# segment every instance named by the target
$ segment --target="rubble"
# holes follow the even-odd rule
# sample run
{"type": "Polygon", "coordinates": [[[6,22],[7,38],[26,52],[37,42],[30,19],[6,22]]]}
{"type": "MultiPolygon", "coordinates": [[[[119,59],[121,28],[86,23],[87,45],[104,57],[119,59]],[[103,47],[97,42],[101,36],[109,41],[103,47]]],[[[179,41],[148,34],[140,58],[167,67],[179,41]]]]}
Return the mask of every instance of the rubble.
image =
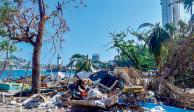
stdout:
{"type": "Polygon", "coordinates": [[[61,96],[62,98],[63,93],[59,93],[61,92],[58,93],[49,100],[40,104],[38,107],[41,108],[56,108],[54,109],[58,108],[59,107],[57,106],[62,107],[62,103],[63,103],[61,96]]]}
{"type": "Polygon", "coordinates": [[[115,104],[116,104],[118,97],[116,96],[112,96],[106,99],[96,100],[73,100],[67,101],[66,100],[65,105],[69,105],[75,107],[81,107],[90,108],[105,109],[109,108],[115,104]]]}
{"type": "MultiPolygon", "coordinates": [[[[127,101],[129,96],[127,96],[128,93],[132,94],[133,93],[138,96],[137,94],[141,94],[146,91],[144,91],[143,86],[132,86],[131,84],[130,88],[127,83],[126,82],[123,84],[128,86],[121,88],[118,86],[119,82],[118,78],[115,76],[109,75],[107,71],[100,71],[100,72],[90,75],[88,79],[75,80],[74,83],[70,84],[67,90],[60,92],[55,92],[55,95],[49,96],[52,94],[44,94],[46,95],[40,94],[36,94],[28,98],[22,102],[21,103],[22,106],[27,109],[31,109],[35,108],[42,109],[59,109],[64,108],[72,110],[76,108],[88,108],[105,109],[105,110],[109,109],[114,108],[114,106],[120,104],[119,99],[123,99],[125,97],[121,97],[120,98],[121,94],[126,94],[125,99],[126,97],[127,101]],[[75,94],[75,93],[81,97],[75,98],[73,98],[75,94]]],[[[17,102],[15,101],[11,101],[12,106],[17,104],[17,102]]]]}
{"type": "Polygon", "coordinates": [[[46,101],[46,98],[39,94],[34,94],[34,95],[27,99],[23,102],[22,101],[22,106],[23,106],[28,109],[34,108],[35,107],[39,107],[37,106],[41,104],[41,103],[46,101]]]}
{"type": "Polygon", "coordinates": [[[91,98],[92,100],[99,99],[107,99],[107,94],[102,94],[99,90],[98,88],[93,88],[95,89],[90,89],[88,92],[87,98],[85,98],[90,100],[91,98]]]}
{"type": "MultiPolygon", "coordinates": [[[[96,73],[92,74],[87,78],[73,80],[74,82],[67,85],[61,82],[64,80],[60,80],[59,84],[62,84],[58,88],[60,89],[53,89],[51,92],[50,89],[45,89],[44,93],[39,94],[35,94],[26,99],[22,100],[10,99],[8,104],[13,107],[18,107],[18,109],[22,111],[26,109],[29,110],[34,110],[32,109],[40,110],[54,111],[54,110],[59,111],[65,111],[69,112],[73,111],[91,111],[95,110],[104,111],[135,111],[139,112],[143,111],[152,112],[165,112],[165,108],[163,106],[157,105],[152,108],[143,107],[142,103],[163,104],[162,100],[157,96],[159,92],[152,91],[145,87],[146,80],[137,72],[132,68],[129,69],[125,68],[118,68],[113,75],[110,74],[106,71],[100,71],[96,73]]],[[[184,92],[176,87],[175,87],[168,83],[164,83],[165,87],[159,88],[165,92],[164,88],[170,90],[170,95],[175,96],[183,101],[186,103],[189,103],[185,101],[193,99],[192,89],[188,89],[184,92]],[[177,92],[181,93],[177,97],[177,92]]],[[[3,95],[0,95],[2,99],[0,98],[2,102],[6,102],[5,97],[3,101],[3,95]]],[[[187,107],[186,104],[183,106],[187,107]]],[[[190,105],[191,106],[194,104],[190,105]]]]}

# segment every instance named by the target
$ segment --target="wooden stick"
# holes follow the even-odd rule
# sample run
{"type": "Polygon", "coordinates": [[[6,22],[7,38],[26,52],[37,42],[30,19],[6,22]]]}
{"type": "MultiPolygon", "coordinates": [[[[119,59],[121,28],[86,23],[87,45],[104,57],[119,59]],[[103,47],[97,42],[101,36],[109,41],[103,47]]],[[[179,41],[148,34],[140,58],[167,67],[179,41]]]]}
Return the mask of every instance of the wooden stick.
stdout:
{"type": "Polygon", "coordinates": [[[25,77],[23,80],[22,89],[21,87],[20,96],[21,98],[22,94],[24,86],[28,72],[30,65],[31,62],[29,62],[28,65],[26,72],[25,77]]]}

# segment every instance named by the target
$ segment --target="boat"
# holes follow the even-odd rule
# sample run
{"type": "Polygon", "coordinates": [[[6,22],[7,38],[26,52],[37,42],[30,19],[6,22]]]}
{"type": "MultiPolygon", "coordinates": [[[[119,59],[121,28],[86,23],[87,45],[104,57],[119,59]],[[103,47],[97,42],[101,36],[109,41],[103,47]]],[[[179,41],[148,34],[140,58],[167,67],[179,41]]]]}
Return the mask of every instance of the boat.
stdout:
{"type": "Polygon", "coordinates": [[[8,82],[5,83],[1,82],[0,85],[0,91],[12,93],[16,93],[21,91],[22,87],[23,86],[23,90],[31,89],[30,88],[30,86],[26,84],[24,84],[24,87],[23,84],[23,83],[8,82]]]}

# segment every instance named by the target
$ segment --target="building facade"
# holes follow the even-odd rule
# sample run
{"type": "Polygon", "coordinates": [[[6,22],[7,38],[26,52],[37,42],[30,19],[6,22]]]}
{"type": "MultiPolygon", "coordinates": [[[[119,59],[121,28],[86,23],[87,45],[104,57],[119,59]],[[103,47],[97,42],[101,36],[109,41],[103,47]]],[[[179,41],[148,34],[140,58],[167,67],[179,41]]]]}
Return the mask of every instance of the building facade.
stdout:
{"type": "Polygon", "coordinates": [[[93,62],[98,61],[100,61],[100,55],[98,54],[93,54],[92,56],[92,60],[93,62]]]}
{"type": "Polygon", "coordinates": [[[163,27],[168,23],[175,23],[173,24],[177,25],[179,20],[181,19],[181,15],[180,11],[181,13],[181,8],[180,3],[176,2],[178,0],[161,0],[162,14],[162,23],[163,27]]]}

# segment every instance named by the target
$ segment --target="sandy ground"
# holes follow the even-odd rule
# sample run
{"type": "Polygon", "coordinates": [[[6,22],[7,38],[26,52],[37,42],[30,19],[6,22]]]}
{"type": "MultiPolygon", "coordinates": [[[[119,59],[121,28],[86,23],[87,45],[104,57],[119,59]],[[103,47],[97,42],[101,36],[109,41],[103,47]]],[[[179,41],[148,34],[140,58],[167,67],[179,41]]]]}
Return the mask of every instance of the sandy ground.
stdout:
{"type": "Polygon", "coordinates": [[[66,110],[64,109],[44,109],[36,108],[30,109],[26,109],[23,107],[19,105],[12,105],[4,103],[0,103],[0,112],[66,112],[66,110]]]}
{"type": "MultiPolygon", "coordinates": [[[[29,97],[15,97],[9,96],[2,98],[2,96],[0,95],[0,112],[65,112],[68,110],[62,109],[45,109],[35,108],[29,109],[25,109],[21,104],[21,102],[28,98],[29,97]],[[11,101],[15,101],[20,102],[20,103],[14,103],[16,104],[11,103],[11,101]],[[2,100],[3,98],[4,99],[3,101],[5,102],[2,102],[2,100]]],[[[8,95],[10,93],[4,92],[0,92],[0,94],[6,94],[8,95]]]]}

